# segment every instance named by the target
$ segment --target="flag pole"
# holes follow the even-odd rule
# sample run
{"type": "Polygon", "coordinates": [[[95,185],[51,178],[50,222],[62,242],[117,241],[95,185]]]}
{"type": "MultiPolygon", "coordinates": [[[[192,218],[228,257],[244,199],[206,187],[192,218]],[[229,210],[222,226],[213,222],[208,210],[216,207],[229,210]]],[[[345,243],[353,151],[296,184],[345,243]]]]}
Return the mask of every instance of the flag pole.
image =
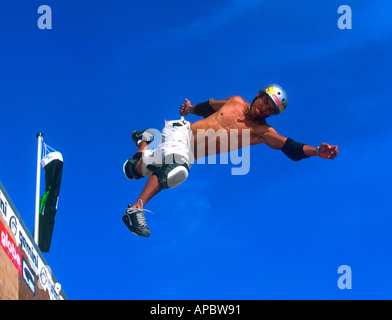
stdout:
{"type": "Polygon", "coordinates": [[[35,208],[35,220],[34,235],[34,239],[37,245],[38,245],[39,233],[39,209],[40,203],[39,205],[40,195],[40,182],[41,168],[40,161],[41,163],[42,146],[43,134],[41,133],[37,133],[36,136],[38,140],[37,161],[36,182],[36,187],[35,208]]]}

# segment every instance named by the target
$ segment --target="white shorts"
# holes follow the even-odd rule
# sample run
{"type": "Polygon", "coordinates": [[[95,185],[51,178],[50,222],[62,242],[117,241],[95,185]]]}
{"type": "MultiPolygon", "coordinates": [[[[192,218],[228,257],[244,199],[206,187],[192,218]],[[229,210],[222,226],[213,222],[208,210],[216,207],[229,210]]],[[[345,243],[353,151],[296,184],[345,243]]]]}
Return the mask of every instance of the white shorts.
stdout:
{"type": "Polygon", "coordinates": [[[150,176],[154,172],[147,167],[151,165],[156,167],[160,167],[164,164],[173,163],[173,158],[178,164],[185,163],[190,167],[190,163],[193,159],[192,147],[193,141],[193,135],[191,129],[191,123],[187,121],[182,117],[180,120],[167,121],[161,133],[160,139],[160,143],[156,149],[146,150],[143,153],[142,176],[150,176]]]}

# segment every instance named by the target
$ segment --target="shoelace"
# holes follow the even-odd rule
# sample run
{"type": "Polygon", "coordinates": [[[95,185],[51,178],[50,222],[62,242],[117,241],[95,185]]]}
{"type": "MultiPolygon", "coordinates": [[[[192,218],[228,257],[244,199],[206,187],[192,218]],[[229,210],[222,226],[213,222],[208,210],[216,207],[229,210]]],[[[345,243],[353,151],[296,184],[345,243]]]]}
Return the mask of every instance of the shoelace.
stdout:
{"type": "Polygon", "coordinates": [[[143,208],[143,201],[140,199],[139,198],[136,208],[129,208],[126,210],[128,214],[135,214],[136,219],[139,224],[144,227],[148,227],[147,226],[145,219],[145,211],[151,213],[153,212],[149,210],[143,208]]]}

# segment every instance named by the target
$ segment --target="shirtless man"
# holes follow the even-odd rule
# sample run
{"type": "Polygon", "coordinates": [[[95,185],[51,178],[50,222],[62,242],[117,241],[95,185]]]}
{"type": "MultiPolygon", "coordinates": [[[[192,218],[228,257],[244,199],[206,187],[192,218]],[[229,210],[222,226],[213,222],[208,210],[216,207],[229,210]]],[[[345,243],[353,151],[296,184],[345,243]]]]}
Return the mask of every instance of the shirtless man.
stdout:
{"type": "Polygon", "coordinates": [[[219,154],[222,143],[222,135],[216,138],[216,145],[212,149],[205,143],[207,138],[205,132],[227,132],[226,148],[221,152],[234,151],[233,146],[239,149],[249,145],[264,143],[274,149],[281,150],[288,157],[294,161],[298,161],[313,156],[318,156],[324,159],[334,159],[338,153],[338,147],[323,143],[318,147],[310,146],[279,135],[265,120],[270,116],[280,114],[287,107],[288,99],[286,92],[278,85],[272,84],[260,90],[251,104],[239,96],[233,96],[223,100],[217,101],[213,99],[192,106],[187,98],[180,108],[180,115],[185,116],[191,113],[205,118],[192,124],[184,119],[168,122],[162,132],[163,141],[156,150],[148,150],[147,146],[153,140],[153,133],[148,130],[134,132],[132,136],[138,149],[137,153],[124,164],[124,173],[128,179],[139,178],[149,176],[147,183],[134,205],[129,205],[123,217],[123,221],[132,232],[138,235],[146,237],[150,237],[150,230],[147,226],[145,219],[143,206],[162,189],[175,187],[186,180],[192,160],[198,158],[198,152],[201,144],[205,149],[203,156],[208,156],[214,153],[219,154]],[[237,141],[231,144],[229,133],[235,129],[237,141]],[[243,145],[243,137],[245,133],[249,136],[248,141],[243,145]],[[160,163],[155,159],[161,159],[160,163]]]}

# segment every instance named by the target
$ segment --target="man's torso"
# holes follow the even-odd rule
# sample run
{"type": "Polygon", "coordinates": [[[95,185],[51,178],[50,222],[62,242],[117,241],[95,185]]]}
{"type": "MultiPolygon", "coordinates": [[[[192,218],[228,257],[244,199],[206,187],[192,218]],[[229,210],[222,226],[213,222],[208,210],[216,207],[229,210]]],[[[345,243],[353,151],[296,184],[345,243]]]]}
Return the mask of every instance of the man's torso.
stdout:
{"type": "Polygon", "coordinates": [[[194,141],[194,152],[197,159],[197,149],[205,149],[204,156],[226,152],[242,148],[248,145],[254,145],[264,142],[263,135],[269,127],[265,121],[255,121],[245,114],[246,109],[250,104],[237,95],[230,98],[219,110],[207,118],[197,121],[191,125],[194,141]]]}

